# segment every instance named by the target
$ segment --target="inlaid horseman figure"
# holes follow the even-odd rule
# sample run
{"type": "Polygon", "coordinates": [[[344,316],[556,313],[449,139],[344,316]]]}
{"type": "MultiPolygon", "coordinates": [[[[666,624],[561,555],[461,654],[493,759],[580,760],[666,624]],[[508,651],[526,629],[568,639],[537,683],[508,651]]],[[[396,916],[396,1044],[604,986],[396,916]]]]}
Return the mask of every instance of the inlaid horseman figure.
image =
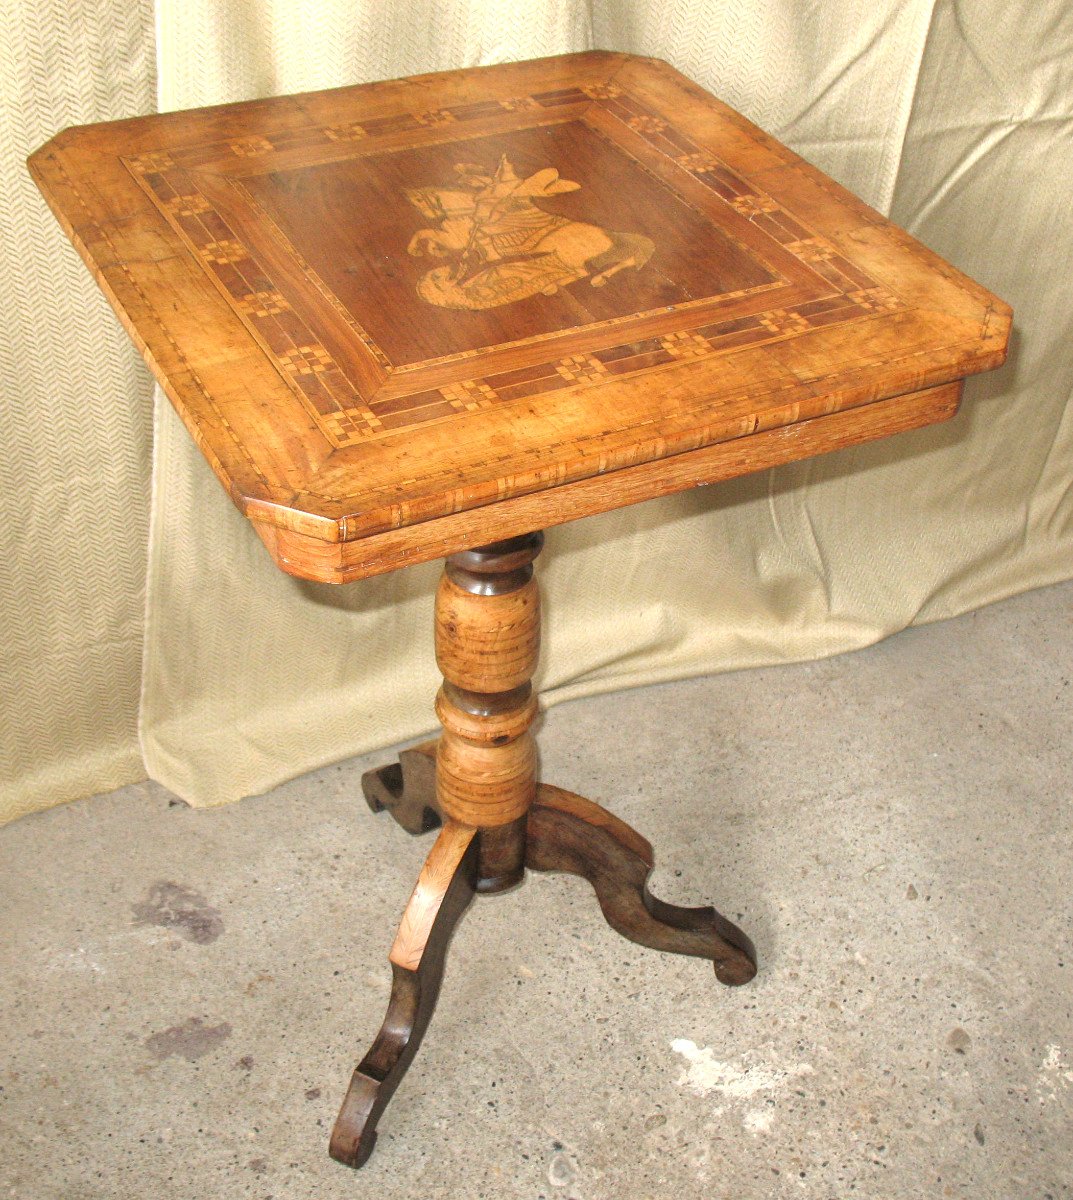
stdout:
{"type": "Polygon", "coordinates": [[[503,155],[493,175],[473,164],[456,164],[458,186],[407,189],[407,198],[434,226],[418,230],[409,241],[408,253],[416,257],[427,256],[453,260],[428,271],[417,284],[418,295],[430,303],[453,309],[489,309],[540,294],[553,295],[561,288],[587,278],[592,286],[600,287],[622,269],[644,267],[655,249],[652,240],[642,234],[611,231],[547,211],[537,201],[580,189],[580,184],[563,178],[550,166],[521,179],[508,159],[503,155]]]}

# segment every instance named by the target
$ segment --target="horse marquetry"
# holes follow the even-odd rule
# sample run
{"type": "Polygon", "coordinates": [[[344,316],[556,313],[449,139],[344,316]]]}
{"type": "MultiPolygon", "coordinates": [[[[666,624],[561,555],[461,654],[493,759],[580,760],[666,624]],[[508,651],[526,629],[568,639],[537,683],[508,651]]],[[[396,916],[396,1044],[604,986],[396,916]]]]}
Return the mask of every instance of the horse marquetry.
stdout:
{"type": "Polygon", "coordinates": [[[452,259],[451,264],[432,268],[417,284],[418,295],[429,302],[446,308],[479,309],[496,307],[538,296],[554,296],[560,288],[586,278],[593,287],[602,287],[618,270],[642,268],[652,256],[654,243],[642,234],[616,232],[559,214],[539,203],[580,187],[578,183],[560,178],[557,170],[548,167],[522,179],[504,154],[493,173],[484,174],[478,165],[455,163],[463,186],[411,190],[407,193],[412,203],[436,225],[416,232],[407,247],[410,254],[452,259]]]}

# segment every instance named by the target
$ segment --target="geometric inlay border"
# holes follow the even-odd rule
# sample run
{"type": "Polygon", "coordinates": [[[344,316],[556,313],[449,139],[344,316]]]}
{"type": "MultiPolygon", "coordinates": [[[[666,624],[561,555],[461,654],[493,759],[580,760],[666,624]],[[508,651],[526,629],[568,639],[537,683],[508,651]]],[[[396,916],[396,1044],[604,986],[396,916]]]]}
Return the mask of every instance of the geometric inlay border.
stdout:
{"type": "MultiPolygon", "coordinates": [[[[900,299],[844,257],[832,243],[800,223],[775,200],[616,85],[609,84],[450,106],[426,112],[398,114],[335,126],[306,127],[275,135],[242,138],[196,148],[202,156],[251,161],[276,152],[319,146],[374,146],[378,138],[423,128],[446,127],[508,113],[548,112],[564,106],[595,105],[669,160],[827,285],[830,294],[745,316],[702,323],[695,328],[631,340],[602,349],[558,357],[514,370],[496,371],[381,400],[359,389],[288,301],[262,261],[191,179],[183,151],[156,151],[123,160],[149,197],[198,258],[332,443],[343,448],[400,428],[411,427],[565,388],[592,387],[656,367],[723,354],[734,349],[792,336],[808,329],[850,321],[904,307],[900,299]]],[[[384,373],[391,369],[379,346],[305,263],[304,272],[339,311],[371,359],[384,373]]]]}

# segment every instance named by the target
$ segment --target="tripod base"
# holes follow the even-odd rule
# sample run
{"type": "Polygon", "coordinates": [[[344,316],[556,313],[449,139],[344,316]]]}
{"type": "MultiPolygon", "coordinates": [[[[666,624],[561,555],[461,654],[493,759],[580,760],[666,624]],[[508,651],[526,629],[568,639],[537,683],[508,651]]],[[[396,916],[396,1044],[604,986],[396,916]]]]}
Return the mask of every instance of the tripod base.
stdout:
{"type": "MultiPolygon", "coordinates": [[[[435,741],[402,752],[399,763],[366,773],[362,786],[372,811],[387,811],[407,832],[422,833],[441,823],[441,830],[405,912],[392,952],[393,986],[386,1019],[371,1048],[355,1072],[331,1137],[330,1154],[339,1161],[358,1168],[366,1161],[375,1143],[377,1121],[417,1050],[437,999],[449,937],[477,891],[499,891],[496,872],[482,871],[482,863],[496,861],[498,830],[480,830],[441,816],[435,797],[435,741]]],[[[755,951],[747,935],[711,907],[684,908],[665,903],[652,895],[646,884],[655,862],[649,842],[604,808],[577,795],[549,785],[540,785],[525,822],[525,867],[530,870],[567,872],[589,880],[607,923],[624,937],[647,947],[711,960],[717,980],[732,987],[750,981],[756,973],[755,951]]]]}

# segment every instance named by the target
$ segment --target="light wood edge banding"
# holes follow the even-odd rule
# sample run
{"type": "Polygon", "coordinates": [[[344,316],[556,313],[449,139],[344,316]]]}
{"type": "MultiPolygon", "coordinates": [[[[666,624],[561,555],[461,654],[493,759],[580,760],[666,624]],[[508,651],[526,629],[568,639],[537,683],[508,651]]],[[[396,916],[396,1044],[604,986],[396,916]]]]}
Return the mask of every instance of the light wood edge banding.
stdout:
{"type": "Polygon", "coordinates": [[[319,582],[341,584],[433,560],[492,540],[515,536],[532,529],[552,527],[575,519],[806,458],[817,453],[859,444],[952,418],[959,409],[963,380],[937,386],[702,448],[659,461],[623,468],[617,471],[353,541],[333,543],[252,519],[252,524],[280,568],[297,577],[319,582]]]}

